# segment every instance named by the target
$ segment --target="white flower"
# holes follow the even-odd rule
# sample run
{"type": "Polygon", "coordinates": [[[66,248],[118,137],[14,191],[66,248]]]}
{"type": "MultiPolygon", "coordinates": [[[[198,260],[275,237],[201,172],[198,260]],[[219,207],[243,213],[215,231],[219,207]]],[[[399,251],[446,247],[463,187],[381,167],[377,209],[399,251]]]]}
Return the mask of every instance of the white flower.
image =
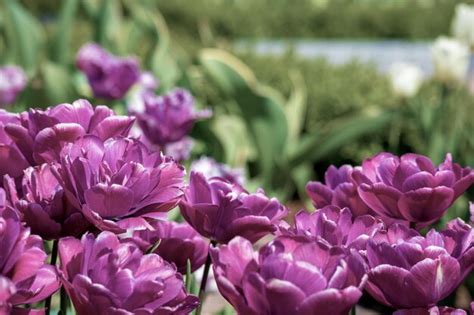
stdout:
{"type": "Polygon", "coordinates": [[[403,62],[399,62],[392,64],[389,70],[389,76],[392,88],[394,93],[399,96],[408,98],[414,96],[418,91],[423,81],[423,75],[422,71],[419,67],[414,64],[403,62]]]}
{"type": "Polygon", "coordinates": [[[455,15],[452,24],[452,30],[453,34],[458,40],[462,41],[471,47],[471,49],[474,49],[474,5],[468,5],[463,3],[456,6],[455,15]]]}
{"type": "Polygon", "coordinates": [[[432,56],[434,64],[435,74],[436,78],[445,83],[464,82],[469,63],[469,47],[465,44],[455,39],[441,36],[435,42],[431,48],[432,56]]]}

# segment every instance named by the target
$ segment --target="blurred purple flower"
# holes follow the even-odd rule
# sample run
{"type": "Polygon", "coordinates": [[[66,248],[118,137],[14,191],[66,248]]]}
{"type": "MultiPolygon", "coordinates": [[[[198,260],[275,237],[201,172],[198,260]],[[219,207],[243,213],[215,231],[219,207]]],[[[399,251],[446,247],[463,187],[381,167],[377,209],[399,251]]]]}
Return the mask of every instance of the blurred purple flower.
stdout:
{"type": "Polygon", "coordinates": [[[110,139],[104,142],[94,136],[86,136],[63,148],[61,165],[54,165],[52,170],[64,190],[69,202],[75,207],[81,210],[85,217],[100,230],[108,230],[120,233],[130,227],[149,226],[143,217],[163,217],[157,212],[166,212],[176,206],[182,194],[184,170],[180,165],[157,152],[151,152],[138,140],[127,138],[110,139]]]}
{"type": "Polygon", "coordinates": [[[162,96],[157,96],[153,94],[147,94],[143,95],[144,108],[140,110],[139,108],[131,109],[131,113],[136,116],[137,121],[145,136],[151,143],[163,147],[169,144],[180,140],[188,134],[197,120],[207,118],[211,116],[211,110],[196,111],[194,107],[194,100],[191,94],[187,91],[183,89],[176,89],[162,96]]]}
{"type": "Polygon", "coordinates": [[[219,177],[223,178],[232,183],[235,183],[241,186],[245,184],[245,177],[244,170],[239,168],[232,168],[225,164],[218,163],[217,161],[209,157],[203,156],[199,160],[193,161],[190,167],[191,171],[198,172],[202,173],[207,179],[214,177],[219,177]]]}
{"type": "Polygon", "coordinates": [[[362,168],[353,170],[353,177],[359,184],[359,195],[369,207],[383,217],[405,220],[412,223],[416,223],[418,228],[428,225],[438,220],[459,196],[474,183],[474,172],[469,167],[464,168],[452,162],[451,156],[448,154],[445,161],[436,168],[427,157],[415,154],[405,154],[399,158],[389,153],[380,153],[372,158],[364,160],[362,168]]]}
{"type": "Polygon", "coordinates": [[[164,148],[164,152],[166,155],[171,157],[178,161],[184,161],[189,159],[194,142],[190,137],[185,137],[180,140],[179,141],[167,144],[164,148]]]}
{"type": "Polygon", "coordinates": [[[49,108],[45,110],[39,110],[31,109],[27,112],[23,112],[20,117],[20,124],[16,121],[6,123],[4,128],[7,134],[31,166],[60,160],[59,155],[62,149],[66,144],[74,141],[83,135],[90,134],[94,135],[105,141],[106,139],[118,136],[126,136],[133,124],[134,119],[126,116],[116,116],[112,110],[105,106],[98,106],[94,108],[87,100],[78,100],[70,104],[60,104],[49,108]]]}
{"type": "Polygon", "coordinates": [[[15,314],[21,311],[27,313],[31,311],[16,307],[23,304],[31,304],[39,302],[53,294],[59,289],[60,284],[55,267],[44,263],[48,256],[43,249],[43,241],[39,236],[31,235],[29,229],[23,226],[17,213],[10,208],[0,209],[0,314],[4,309],[6,314],[15,314]]]}
{"type": "Polygon", "coordinates": [[[217,177],[206,179],[202,173],[191,172],[189,185],[185,190],[184,196],[180,203],[181,213],[188,223],[202,235],[220,243],[226,243],[236,236],[241,236],[251,241],[255,242],[267,234],[275,232],[281,219],[287,215],[288,210],[274,198],[270,199],[262,191],[252,194],[247,193],[241,186],[229,182],[217,177]]]}
{"type": "Polygon", "coordinates": [[[95,97],[107,99],[122,99],[128,91],[140,78],[140,70],[138,60],[133,57],[127,57],[121,58],[111,54],[97,44],[93,43],[88,43],[81,47],[76,58],[76,64],[79,69],[84,72],[92,88],[95,97]]]}
{"type": "Polygon", "coordinates": [[[186,294],[182,277],[171,264],[167,263],[159,256],[155,254],[143,255],[142,251],[132,243],[121,243],[115,234],[108,232],[102,232],[96,238],[91,234],[84,235],[81,240],[70,237],[64,238],[59,241],[59,248],[61,275],[62,282],[78,314],[187,314],[197,307],[199,302],[197,297],[186,294]]]}
{"type": "Polygon", "coordinates": [[[31,229],[32,233],[40,235],[43,238],[48,240],[55,239],[65,236],[78,236],[87,230],[90,224],[84,217],[80,211],[71,206],[65,198],[64,193],[57,180],[51,172],[51,166],[47,163],[40,166],[32,167],[27,168],[22,179],[22,190],[19,194],[12,178],[6,175],[4,187],[7,191],[8,200],[20,214],[22,219],[31,229]]]}
{"type": "Polygon", "coordinates": [[[23,170],[29,166],[29,162],[25,158],[15,143],[10,137],[6,131],[6,125],[20,125],[20,114],[10,113],[0,108],[0,176],[3,177],[6,173],[13,177],[17,178],[23,176],[23,170]]]}
{"type": "Polygon", "coordinates": [[[353,167],[349,165],[342,165],[339,169],[331,165],[325,173],[325,184],[318,182],[309,182],[306,186],[306,190],[313,203],[314,207],[317,209],[330,205],[334,205],[343,208],[348,207],[355,216],[367,214],[373,214],[369,207],[365,204],[359,196],[357,190],[357,186],[352,177],[353,167]]]}
{"type": "Polygon", "coordinates": [[[293,227],[282,229],[282,234],[292,236],[303,236],[312,239],[323,241],[329,246],[337,246],[345,248],[354,248],[360,250],[365,250],[367,241],[374,236],[377,231],[383,228],[383,223],[369,215],[353,217],[349,209],[345,208],[341,209],[336,206],[326,206],[312,213],[302,210],[295,215],[293,227]]]}
{"type": "Polygon", "coordinates": [[[368,281],[366,289],[375,299],[384,304],[399,309],[425,308],[433,306],[451,293],[472,270],[474,266],[474,230],[459,219],[449,223],[444,231],[439,233],[434,230],[429,231],[425,238],[413,230],[396,224],[391,226],[386,232],[381,232],[367,243],[367,258],[370,269],[368,273],[368,281]]]}
{"type": "Polygon", "coordinates": [[[211,249],[211,253],[216,281],[220,292],[233,306],[239,314],[257,315],[264,314],[284,315],[289,314],[347,314],[352,306],[356,304],[362,294],[362,288],[366,278],[364,265],[361,257],[356,255],[347,257],[339,251],[327,247],[319,242],[301,242],[288,238],[279,238],[261,249],[258,255],[254,253],[251,242],[240,237],[236,237],[226,245],[211,249]]]}
{"type": "Polygon", "coordinates": [[[6,66],[1,68],[0,69],[0,105],[8,105],[14,103],[18,94],[26,87],[27,83],[27,76],[21,68],[17,66],[6,66]]]}
{"type": "Polygon", "coordinates": [[[132,240],[145,252],[156,244],[160,245],[152,252],[159,255],[168,262],[175,264],[180,273],[186,274],[188,259],[191,264],[191,271],[193,272],[204,264],[208,253],[209,243],[202,237],[186,222],[180,223],[162,220],[156,220],[149,223],[154,230],[147,229],[139,230],[133,232],[132,240]]]}

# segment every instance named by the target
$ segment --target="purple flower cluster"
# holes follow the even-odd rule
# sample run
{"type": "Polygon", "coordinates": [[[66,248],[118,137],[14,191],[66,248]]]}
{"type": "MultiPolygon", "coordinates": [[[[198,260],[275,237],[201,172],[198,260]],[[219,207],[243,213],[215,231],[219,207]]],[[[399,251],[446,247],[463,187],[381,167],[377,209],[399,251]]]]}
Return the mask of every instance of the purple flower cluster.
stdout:
{"type": "Polygon", "coordinates": [[[26,75],[22,69],[16,66],[6,66],[1,68],[0,69],[0,105],[9,105],[13,103],[16,99],[19,93],[26,87],[27,83],[27,79],[26,75]]]}
{"type": "MultiPolygon", "coordinates": [[[[438,305],[458,288],[474,270],[474,229],[459,218],[450,221],[441,229],[429,229],[474,182],[474,171],[453,162],[450,155],[437,167],[426,156],[407,154],[400,157],[387,153],[381,153],[364,161],[361,166],[330,167],[325,174],[325,183],[309,182],[306,189],[317,211],[302,210],[289,219],[287,207],[260,189],[253,193],[245,190],[243,174],[206,157],[192,163],[187,184],[185,168],[175,160],[188,159],[191,144],[188,135],[196,120],[210,116],[209,111],[197,111],[190,93],[179,88],[159,97],[153,93],[158,84],[152,75],[140,72],[136,59],[114,57],[94,43],[82,47],[77,59],[77,66],[85,72],[97,98],[120,99],[138,81],[139,91],[132,117],[117,115],[106,106],[93,106],[85,99],[44,109],[33,109],[17,114],[0,109],[0,314],[50,314],[52,295],[61,288],[61,312],[65,315],[69,297],[77,314],[188,314],[197,308],[200,315],[211,266],[218,290],[239,314],[259,315],[316,314],[348,314],[365,294],[398,314],[467,314],[464,310],[438,305]],[[197,269],[203,270],[198,298],[193,290],[197,269]],[[142,137],[131,136],[135,118],[142,131],[142,137]],[[168,211],[178,220],[168,219],[168,211]]],[[[474,206],[470,204],[471,220],[474,216],[474,206]]]]}
{"type": "Polygon", "coordinates": [[[464,168],[453,162],[451,156],[447,155],[446,160],[437,167],[425,156],[414,154],[406,154],[400,157],[387,153],[380,153],[362,162],[362,166],[353,168],[346,165],[338,169],[331,166],[326,173],[326,184],[315,182],[308,183],[307,190],[316,208],[320,208],[330,204],[342,207],[349,207],[356,216],[367,213],[375,213],[388,223],[398,220],[407,222],[418,228],[424,227],[440,219],[457,198],[465,192],[474,182],[474,171],[468,167],[464,168]]]}

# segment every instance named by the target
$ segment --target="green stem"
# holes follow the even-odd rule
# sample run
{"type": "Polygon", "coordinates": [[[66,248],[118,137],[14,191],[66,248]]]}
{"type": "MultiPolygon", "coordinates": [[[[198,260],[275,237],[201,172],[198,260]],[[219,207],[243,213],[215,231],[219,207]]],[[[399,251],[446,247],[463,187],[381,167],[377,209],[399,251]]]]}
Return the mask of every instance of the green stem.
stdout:
{"type": "MultiPolygon", "coordinates": [[[[202,309],[204,302],[205,293],[207,281],[210,269],[212,263],[210,254],[209,250],[207,257],[204,268],[203,275],[201,282],[198,296],[199,298],[200,303],[196,312],[196,315],[201,315],[202,309]]],[[[217,246],[215,241],[211,241],[211,247],[217,246]]]]}
{"type": "Polygon", "coordinates": [[[60,310],[58,314],[59,315],[67,315],[68,306],[69,302],[68,296],[65,289],[64,290],[64,285],[62,288],[61,286],[60,297],[60,310]]]}
{"type": "Polygon", "coordinates": [[[356,306],[355,304],[351,310],[351,315],[356,315],[356,306]]]}
{"type": "MultiPolygon", "coordinates": [[[[57,261],[58,247],[58,240],[54,240],[52,249],[51,256],[50,264],[54,266],[55,266],[57,261]]],[[[52,295],[45,300],[45,304],[44,305],[46,310],[45,311],[45,315],[49,315],[50,313],[52,297],[52,295]]]]}

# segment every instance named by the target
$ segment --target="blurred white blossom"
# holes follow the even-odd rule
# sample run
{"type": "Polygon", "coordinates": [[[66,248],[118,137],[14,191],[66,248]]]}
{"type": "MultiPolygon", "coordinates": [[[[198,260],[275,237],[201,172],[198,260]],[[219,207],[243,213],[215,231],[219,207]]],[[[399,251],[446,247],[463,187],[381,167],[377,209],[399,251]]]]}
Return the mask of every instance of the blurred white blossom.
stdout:
{"type": "Polygon", "coordinates": [[[456,6],[455,15],[452,24],[452,31],[454,36],[459,40],[465,43],[471,47],[471,49],[474,49],[474,5],[468,5],[463,3],[456,6]]]}
{"type": "Polygon", "coordinates": [[[389,70],[389,77],[393,92],[398,96],[407,98],[412,97],[417,93],[423,81],[423,74],[421,69],[417,66],[415,64],[403,62],[398,62],[393,64],[392,64],[389,70]]]}
{"type": "Polygon", "coordinates": [[[448,84],[456,82],[462,82],[465,80],[469,62],[470,53],[467,45],[453,38],[440,36],[431,47],[432,56],[434,64],[435,74],[436,78],[444,83],[448,84]]]}

